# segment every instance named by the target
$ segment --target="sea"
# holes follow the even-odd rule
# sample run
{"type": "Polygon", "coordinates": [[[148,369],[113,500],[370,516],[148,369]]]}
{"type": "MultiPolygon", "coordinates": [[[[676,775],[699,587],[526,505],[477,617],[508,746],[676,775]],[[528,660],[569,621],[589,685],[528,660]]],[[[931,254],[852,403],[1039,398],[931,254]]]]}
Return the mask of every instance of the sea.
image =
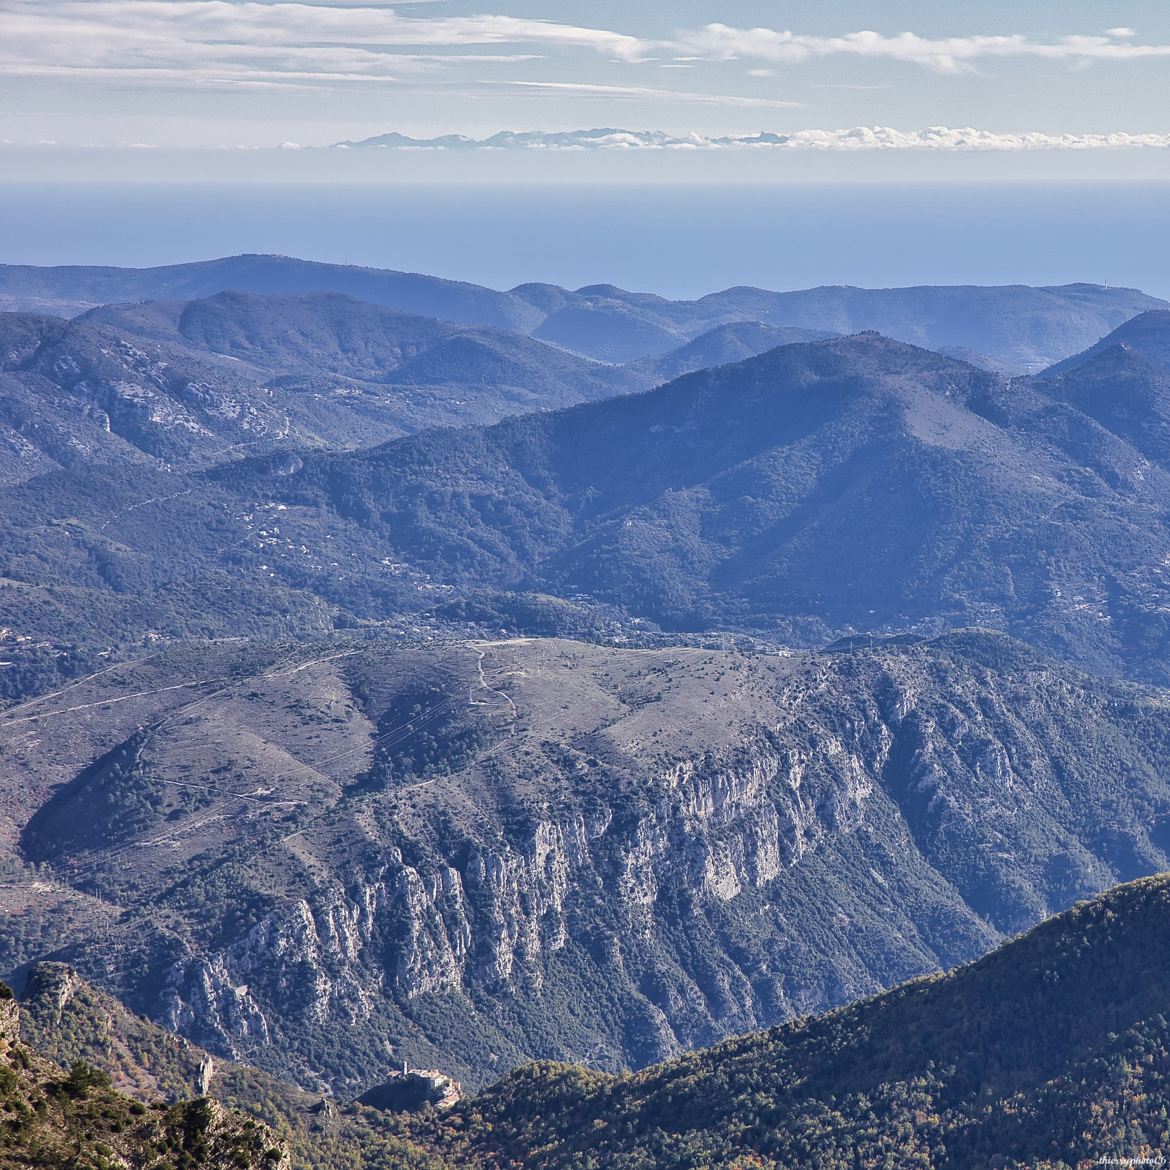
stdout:
{"type": "Polygon", "coordinates": [[[1170,299],[1170,184],[1137,182],[880,183],[696,185],[263,184],[69,182],[0,184],[0,263],[158,265],[244,253],[275,253],[317,260],[421,272],[502,288],[538,280],[572,288],[601,283],[687,299],[736,284],[783,290],[822,285],[888,286],[956,283],[1041,285],[1085,282],[1136,287],[1170,299]]]}

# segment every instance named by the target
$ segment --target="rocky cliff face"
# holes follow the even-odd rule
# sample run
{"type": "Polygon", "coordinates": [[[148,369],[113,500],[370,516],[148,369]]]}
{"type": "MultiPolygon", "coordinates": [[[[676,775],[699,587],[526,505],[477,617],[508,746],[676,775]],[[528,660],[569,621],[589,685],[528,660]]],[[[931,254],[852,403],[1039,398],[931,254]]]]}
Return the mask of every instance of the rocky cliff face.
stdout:
{"type": "Polygon", "coordinates": [[[523,1057],[581,1057],[603,1065],[641,1064],[725,1035],[860,996],[916,973],[973,958],[999,937],[1121,878],[1167,866],[1162,827],[1170,817],[1166,740],[1170,715],[1158,699],[1060,672],[999,638],[980,635],[850,655],[746,659],[700,651],[674,651],[657,659],[560,643],[497,644],[488,650],[488,690],[479,690],[471,653],[444,677],[439,702],[462,694],[462,709],[426,732],[388,730],[383,716],[406,679],[435,678],[432,660],[397,661],[393,681],[381,665],[359,683],[371,719],[391,741],[332,810],[234,874],[269,888],[278,873],[288,889],[248,926],[210,946],[189,944],[168,961],[162,993],[147,1006],[171,1027],[227,1054],[273,1064],[309,1083],[361,1086],[402,1058],[443,1067],[476,1083],[523,1057]],[[468,723],[477,728],[476,750],[467,755],[468,723]]]}
{"type": "MultiPolygon", "coordinates": [[[[242,1054],[283,1029],[272,1013],[294,1012],[306,1025],[360,1027],[379,1014],[388,998],[406,1010],[426,997],[540,996],[557,961],[586,962],[602,977],[639,987],[647,975],[642,949],[662,950],[667,928],[680,925],[680,914],[706,918],[711,931],[741,898],[758,898],[829,836],[848,837],[862,821],[883,761],[883,732],[867,732],[862,742],[847,743],[832,736],[803,748],[779,745],[769,733],[736,748],[727,759],[699,758],[661,766],[615,802],[590,809],[586,801],[534,810],[508,832],[463,831],[439,847],[440,825],[431,823],[429,835],[374,851],[369,864],[352,868],[308,896],[275,910],[220,952],[177,962],[169,971],[166,1021],[170,1027],[242,1054]]],[[[687,994],[676,993],[659,1002],[639,996],[652,1033],[634,1052],[617,1057],[639,1061],[678,1047],[669,1009],[687,994]]],[[[718,1016],[729,1007],[740,1020],[754,1019],[760,1006],[741,976],[714,997],[691,986],[711,1034],[719,1030],[718,1016]]],[[[582,761],[580,779],[604,788],[610,772],[582,761]]],[[[671,980],[693,984],[678,955],[670,955],[671,980]]]]}
{"type": "Polygon", "coordinates": [[[19,1044],[20,1036],[20,1019],[19,1008],[10,990],[5,988],[0,994],[0,1053],[8,1054],[14,1045],[19,1044]]]}
{"type": "Polygon", "coordinates": [[[612,1077],[579,1067],[543,1063],[518,1070],[446,1113],[405,1122],[421,1139],[475,1170],[582,1170],[597,1166],[652,1170],[665,1166],[727,1170],[747,1165],[822,1170],[881,1165],[947,1166],[953,1170],[1156,1162],[1165,1139],[1164,1090],[1170,1059],[1170,1030],[1165,1013],[1170,936],[1170,877],[1162,875],[1120,886],[1049,921],[978,961],[940,978],[917,981],[841,1010],[731,1041],[628,1076],[612,1077]]]}

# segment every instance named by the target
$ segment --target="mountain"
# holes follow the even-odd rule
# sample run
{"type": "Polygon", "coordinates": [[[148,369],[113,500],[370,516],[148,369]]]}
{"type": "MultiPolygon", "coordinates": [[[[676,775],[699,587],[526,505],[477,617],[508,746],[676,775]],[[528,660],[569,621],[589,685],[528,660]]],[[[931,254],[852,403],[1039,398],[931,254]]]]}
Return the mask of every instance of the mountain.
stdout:
{"type": "MultiPolygon", "coordinates": [[[[19,1004],[20,1036],[24,1043],[66,1071],[81,1065],[109,1078],[117,1092],[147,1104],[202,1098],[204,1110],[222,1117],[221,1105],[241,1119],[260,1121],[275,1138],[274,1144],[289,1151],[294,1166],[308,1170],[335,1170],[340,1166],[361,1170],[445,1170],[445,1164],[417,1145],[380,1131],[369,1111],[304,1090],[252,1068],[224,1060],[127,1010],[119,1001],[86,983],[71,969],[59,963],[39,963],[30,968],[19,1004]]],[[[231,1170],[247,1170],[249,1163],[241,1162],[231,1170]]]]}
{"type": "Polygon", "coordinates": [[[292,296],[222,293],[203,300],[105,306],[72,320],[0,313],[0,478],[15,482],[63,466],[109,462],[185,467],[205,465],[240,451],[267,447],[366,446],[428,426],[495,420],[509,414],[564,405],[621,392],[635,384],[621,373],[518,335],[484,327],[466,327],[404,314],[335,294],[292,296]]]}
{"type": "Polygon", "coordinates": [[[693,131],[681,133],[612,127],[561,131],[501,131],[481,140],[454,133],[420,140],[394,131],[364,139],[339,142],[325,149],[492,150],[580,151],[585,150],[747,150],[812,151],[839,150],[911,150],[1014,151],[1044,149],[1100,149],[1165,147],[1170,144],[1170,136],[1153,133],[1112,132],[1071,135],[1033,131],[1010,133],[968,127],[931,126],[912,131],[877,124],[833,129],[812,128],[783,133],[765,131],[744,135],[710,135],[693,131]]]}
{"type": "Polygon", "coordinates": [[[147,340],[181,344],[198,351],[247,363],[277,377],[280,388],[309,389],[313,379],[328,375],[358,384],[368,396],[389,395],[393,386],[404,401],[394,404],[412,429],[547,408],[618,394],[630,388],[629,380],[620,372],[511,332],[486,326],[469,327],[393,310],[340,294],[272,295],[225,292],[198,301],[105,306],[86,313],[79,321],[105,324],[147,340]]]}
{"type": "Polygon", "coordinates": [[[4,1140],[0,1143],[0,1169],[17,1170],[40,1166],[149,1167],[159,1170],[182,1170],[195,1166],[212,1170],[290,1170],[289,1154],[261,1123],[226,1111],[214,1101],[202,1099],[170,1106],[155,1104],[148,1106],[113,1091],[108,1075],[78,1060],[66,1073],[21,1042],[21,1014],[10,989],[0,986],[0,1105],[6,1115],[4,1140]]]}
{"type": "Polygon", "coordinates": [[[146,466],[196,465],[212,462],[245,445],[261,445],[309,439],[273,399],[261,372],[170,345],[140,344],[136,338],[102,326],[64,321],[58,318],[0,314],[0,347],[5,354],[0,373],[0,470],[9,482],[18,482],[55,468],[124,463],[146,466]]]}
{"type": "Polygon", "coordinates": [[[739,321],[715,327],[686,344],[656,358],[643,359],[625,367],[648,387],[671,381],[688,373],[741,361],[784,345],[821,340],[832,335],[823,331],[770,326],[754,321],[739,321]]]}
{"type": "Polygon", "coordinates": [[[750,135],[713,137],[694,133],[675,135],[663,131],[631,130],[610,127],[559,132],[535,131],[520,132],[502,131],[483,139],[474,139],[460,134],[451,134],[425,139],[420,139],[393,132],[358,140],[343,141],[333,144],[333,149],[412,149],[465,151],[482,149],[497,150],[586,150],[646,148],[655,149],[779,146],[794,141],[788,136],[766,132],[750,135]]]}
{"type": "Polygon", "coordinates": [[[348,1099],[381,1081],[405,1059],[478,1086],[531,1059],[584,1060],[603,1068],[637,1067],[726,1036],[852,1000],[916,975],[977,957],[1000,939],[1115,882],[1170,867],[1170,712],[1163,693],[1103,683],[987,632],[784,656],[667,645],[639,651],[549,639],[459,640],[406,631],[302,641],[166,645],[0,714],[0,769],[9,780],[0,812],[5,871],[0,972],[52,957],[160,1024],[221,1056],[348,1099]]]}
{"type": "Polygon", "coordinates": [[[693,326],[676,327],[669,317],[653,311],[647,312],[641,304],[627,304],[625,298],[605,295],[586,294],[574,298],[572,303],[552,314],[533,331],[533,336],[554,345],[608,362],[627,363],[648,356],[657,356],[675,348],[689,336],[693,326]]]}
{"type": "Polygon", "coordinates": [[[248,1067],[211,1056],[207,1051],[131,1012],[115,998],[90,985],[65,964],[44,961],[29,967],[19,999],[20,1038],[38,1053],[66,1070],[79,1060],[108,1074],[116,1091],[141,1100],[175,1102],[207,1095],[231,1108],[257,1116],[265,1113],[277,1117],[282,1139],[290,1135],[289,1119],[308,1119],[322,1103],[322,1098],[248,1067]]]}
{"type": "MultiPolygon", "coordinates": [[[[733,626],[807,644],[851,631],[977,625],[997,627],[1107,672],[1164,680],[1168,593],[1166,517],[1170,515],[1170,468],[1150,464],[1124,429],[1117,433],[1067,400],[1056,401],[1051,380],[1013,382],[874,334],[780,348],[733,366],[691,374],[653,391],[470,430],[426,433],[353,455],[307,455],[293,465],[260,459],[216,473],[215,482],[242,499],[264,498],[283,503],[282,534],[296,548],[314,546],[323,514],[331,519],[339,568],[357,582],[375,559],[406,566],[458,591],[484,585],[595,599],[667,628],[696,630],[733,626]]],[[[321,590],[298,556],[274,548],[271,563],[279,578],[321,590]]]]}
{"type": "Polygon", "coordinates": [[[1007,376],[1013,375],[1016,371],[1011,362],[997,359],[960,345],[945,345],[938,347],[937,351],[944,356],[972,365],[977,368],[1007,376]]]}
{"type": "Polygon", "coordinates": [[[207,261],[143,269],[79,266],[48,267],[0,265],[0,306],[13,310],[70,315],[104,304],[148,300],[199,300],[229,290],[280,295],[330,292],[415,314],[462,324],[485,325],[524,333],[537,326],[542,316],[520,298],[471,284],[411,273],[315,262],[274,255],[243,255],[207,261]]]}
{"type": "Polygon", "coordinates": [[[1078,338],[1090,338],[1101,323],[1112,329],[1145,310],[1167,308],[1163,303],[1138,291],[1083,284],[1048,287],[1010,286],[927,286],[898,289],[870,289],[831,287],[784,293],[771,293],[749,288],[731,289],[700,298],[695,307],[770,324],[827,330],[843,334],[872,330],[901,341],[933,349],[962,347],[1019,371],[1032,372],[1051,364],[1046,354],[1076,352],[1078,338]]]}
{"type": "Polygon", "coordinates": [[[1160,876],[1117,888],[1050,921],[988,956],[945,977],[916,981],[851,1008],[725,1043],[629,1077],[615,1078],[577,1068],[544,1065],[524,1069],[437,1119],[427,1128],[433,1142],[468,1167],[573,1170],[578,1167],[675,1168],[787,1167],[792,1170],[883,1165],[975,1168],[1041,1166],[1050,1170],[1158,1158],[1166,1140],[1165,1096],[1170,1067],[1170,1031],[1165,1012],[1170,931],[1170,878],[1160,876]]]}
{"type": "Polygon", "coordinates": [[[1170,467],[1170,364],[1163,365],[1128,345],[1118,344],[1101,349],[1081,362],[1045,372],[1035,384],[1044,394],[1059,402],[1067,404],[1129,443],[1143,456],[1162,468],[1170,467]]]}
{"type": "Polygon", "coordinates": [[[1103,376],[1116,402],[1079,397],[1056,378],[1006,379],[873,334],[777,348],[747,361],[685,376],[655,390],[506,420],[489,427],[431,430],[357,452],[276,450],[200,471],[81,462],[4,489],[0,511],[0,594],[21,664],[45,642],[122,653],[157,637],[271,636],[393,621],[425,612],[500,614],[495,629],[580,633],[600,622],[694,632],[729,629],[805,647],[853,633],[927,632],[972,625],[998,628],[1099,672],[1165,683],[1170,630],[1169,465],[1154,461],[1164,426],[1158,378],[1103,376]]]}
{"type": "Polygon", "coordinates": [[[1166,369],[1170,369],[1170,310],[1153,309],[1142,313],[1125,322],[1087,349],[1053,365],[1045,374],[1049,376],[1064,374],[1082,365],[1114,347],[1120,346],[1166,369]]]}
{"type": "Polygon", "coordinates": [[[621,361],[658,356],[716,325],[749,320],[773,326],[845,334],[874,330],[895,339],[933,349],[959,348],[985,356],[984,360],[1020,373],[1041,369],[1145,310],[1166,308],[1164,303],[1141,292],[1090,285],[1072,285],[1046,288],[965,286],[864,289],[841,286],[786,292],[734,287],[689,302],[665,300],[601,285],[581,289],[534,328],[534,336],[591,356],[621,361]]]}
{"type": "Polygon", "coordinates": [[[619,374],[514,333],[487,327],[459,327],[433,318],[404,313],[339,294],[273,295],[225,292],[198,301],[105,306],[88,312],[79,321],[101,323],[150,340],[173,342],[268,369],[303,374],[314,370],[373,384],[409,383],[477,387],[481,392],[498,387],[527,390],[534,408],[580,399],[583,385],[599,398],[624,386],[619,374]]]}
{"type": "Polygon", "coordinates": [[[529,284],[504,292],[423,275],[318,263],[277,256],[242,256],[149,269],[0,266],[0,308],[72,316],[94,306],[116,302],[201,299],[229,290],[268,294],[338,293],[405,312],[466,325],[482,325],[530,335],[594,359],[620,363],[659,356],[720,325],[744,321],[841,334],[875,330],[902,341],[936,349],[959,347],[1018,372],[1041,369],[1080,351],[1140,312],[1166,309],[1166,302],[1137,291],[1084,284],[1040,288],[955,286],[878,289],[826,287],[784,293],[744,287],[721,290],[693,301],[675,300],[601,284],[571,291],[551,285],[529,284]]]}

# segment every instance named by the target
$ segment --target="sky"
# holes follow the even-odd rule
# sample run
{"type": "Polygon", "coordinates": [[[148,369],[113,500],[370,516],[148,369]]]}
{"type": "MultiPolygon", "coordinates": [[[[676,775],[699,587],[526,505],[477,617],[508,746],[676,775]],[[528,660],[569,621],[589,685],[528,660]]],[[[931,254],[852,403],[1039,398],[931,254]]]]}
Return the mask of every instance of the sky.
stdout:
{"type": "MultiPolygon", "coordinates": [[[[823,159],[825,153],[882,155],[882,163],[861,162],[867,177],[925,168],[928,177],[1014,170],[1029,177],[1170,177],[1170,5],[1164,0],[883,1],[687,0],[431,0],[409,3],[350,0],[0,0],[0,156],[4,180],[45,179],[73,165],[80,150],[86,175],[159,174],[175,165],[245,174],[370,177],[370,162],[340,160],[337,152],[292,164],[274,156],[395,131],[415,137],[612,126],[700,137],[800,133],[807,162],[783,166],[822,180],[856,165],[823,159]],[[1030,155],[1016,162],[890,161],[890,155],[1030,155]],[[891,130],[873,141],[841,133],[874,126],[891,130]],[[202,152],[201,161],[175,164],[174,153],[202,152]],[[259,150],[266,162],[228,157],[259,150]],[[930,127],[950,128],[947,135],[921,136],[930,127]]],[[[639,148],[609,151],[588,164],[591,177],[621,169],[644,178],[647,166],[708,174],[712,161],[629,162],[639,148]]],[[[400,158],[375,166],[439,180],[452,163],[400,158]]],[[[485,175],[524,175],[531,162],[493,158],[461,166],[485,175]]],[[[733,178],[781,164],[747,161],[739,148],[716,165],[733,178]]],[[[587,164],[559,161],[570,173],[587,164]]]]}

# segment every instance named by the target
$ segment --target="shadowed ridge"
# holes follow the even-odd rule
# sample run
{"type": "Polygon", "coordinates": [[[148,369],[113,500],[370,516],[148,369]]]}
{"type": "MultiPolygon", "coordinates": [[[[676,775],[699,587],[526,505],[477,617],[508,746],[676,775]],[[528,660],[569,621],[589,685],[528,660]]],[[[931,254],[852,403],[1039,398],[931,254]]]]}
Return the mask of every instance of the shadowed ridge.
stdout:
{"type": "Polygon", "coordinates": [[[955,1167],[1091,1164],[1101,1157],[1157,1155],[1165,1139],[1163,1104],[1170,1064],[1170,876],[1160,875],[1121,886],[1048,921],[982,959],[947,976],[917,980],[873,999],[821,1016],[728,1042],[622,1079],[564,1066],[533,1065],[459,1105],[432,1130],[437,1147],[458,1152],[470,1166],[568,1170],[597,1165],[692,1168],[755,1165],[805,1168],[879,1164],[894,1149],[899,1163],[955,1167]]]}
{"type": "Polygon", "coordinates": [[[22,1013],[9,988],[0,983],[0,1108],[5,1116],[4,1135],[0,1143],[0,1170],[23,1170],[35,1166],[87,1167],[148,1166],[155,1170],[184,1170],[196,1166],[219,1170],[291,1170],[290,1154],[263,1123],[233,1112],[207,1097],[170,1104],[146,1105],[114,1091],[109,1074],[79,1059],[66,1071],[49,1062],[21,1040],[22,1013]]]}
{"type": "Polygon", "coordinates": [[[1163,466],[1170,466],[1170,313],[1145,315],[1165,317],[1154,332],[1165,330],[1168,364],[1161,364],[1148,349],[1140,349],[1122,341],[1100,346],[1077,362],[1047,371],[1031,383],[1044,396],[1072,406],[1133,446],[1147,458],[1163,466]]]}
{"type": "Polygon", "coordinates": [[[1142,313],[1125,322],[1087,349],[1048,368],[1040,376],[1046,378],[1070,372],[1119,345],[1170,371],[1170,309],[1153,309],[1142,313]]]}

